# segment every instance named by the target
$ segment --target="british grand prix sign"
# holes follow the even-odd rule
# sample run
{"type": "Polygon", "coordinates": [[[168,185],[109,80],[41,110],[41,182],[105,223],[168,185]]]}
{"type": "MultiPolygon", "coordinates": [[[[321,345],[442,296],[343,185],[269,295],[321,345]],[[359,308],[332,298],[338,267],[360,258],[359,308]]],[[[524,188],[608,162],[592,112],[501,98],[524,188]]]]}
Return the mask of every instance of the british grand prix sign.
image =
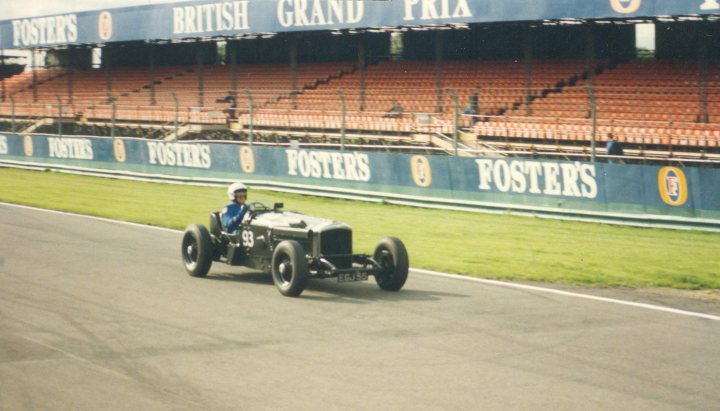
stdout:
{"type": "Polygon", "coordinates": [[[0,21],[0,49],[49,47],[76,44],[95,44],[113,41],[133,41],[288,32],[293,31],[413,26],[417,25],[548,20],[571,18],[595,19],[710,14],[720,14],[719,0],[435,0],[246,0],[216,1],[200,0],[44,16],[0,21]]]}

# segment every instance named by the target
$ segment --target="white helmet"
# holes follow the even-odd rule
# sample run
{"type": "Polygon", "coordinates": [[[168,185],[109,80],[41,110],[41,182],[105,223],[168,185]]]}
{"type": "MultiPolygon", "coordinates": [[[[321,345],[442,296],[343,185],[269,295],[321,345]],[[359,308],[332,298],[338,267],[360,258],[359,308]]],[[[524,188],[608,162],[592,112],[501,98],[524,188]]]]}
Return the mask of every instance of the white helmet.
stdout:
{"type": "Polygon", "coordinates": [[[247,186],[240,182],[235,182],[229,186],[227,191],[229,200],[234,200],[235,198],[235,193],[238,192],[243,192],[247,194],[247,186]]]}

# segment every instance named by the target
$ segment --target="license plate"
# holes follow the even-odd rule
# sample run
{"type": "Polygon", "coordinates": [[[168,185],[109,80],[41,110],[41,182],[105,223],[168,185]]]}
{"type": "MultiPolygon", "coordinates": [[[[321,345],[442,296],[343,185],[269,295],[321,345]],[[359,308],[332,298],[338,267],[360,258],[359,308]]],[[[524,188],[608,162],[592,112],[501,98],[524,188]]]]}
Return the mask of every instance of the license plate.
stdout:
{"type": "Polygon", "coordinates": [[[350,273],[340,273],[338,276],[338,282],[347,282],[364,281],[368,279],[368,274],[363,272],[352,272],[350,273]]]}

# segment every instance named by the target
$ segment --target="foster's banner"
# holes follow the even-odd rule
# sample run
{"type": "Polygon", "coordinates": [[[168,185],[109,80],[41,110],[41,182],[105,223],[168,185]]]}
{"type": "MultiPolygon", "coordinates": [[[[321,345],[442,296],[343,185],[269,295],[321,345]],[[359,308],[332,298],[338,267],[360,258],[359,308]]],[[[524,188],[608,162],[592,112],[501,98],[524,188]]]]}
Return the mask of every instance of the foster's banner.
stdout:
{"type": "Polygon", "coordinates": [[[28,165],[123,175],[203,181],[228,181],[237,180],[284,189],[341,193],[425,204],[462,206],[549,212],[562,214],[584,213],[671,217],[717,221],[720,225],[720,169],[688,167],[629,165],[509,158],[470,158],[434,155],[421,155],[321,150],[285,147],[267,147],[211,142],[172,142],[127,138],[0,134],[0,162],[9,165],[28,165]]]}

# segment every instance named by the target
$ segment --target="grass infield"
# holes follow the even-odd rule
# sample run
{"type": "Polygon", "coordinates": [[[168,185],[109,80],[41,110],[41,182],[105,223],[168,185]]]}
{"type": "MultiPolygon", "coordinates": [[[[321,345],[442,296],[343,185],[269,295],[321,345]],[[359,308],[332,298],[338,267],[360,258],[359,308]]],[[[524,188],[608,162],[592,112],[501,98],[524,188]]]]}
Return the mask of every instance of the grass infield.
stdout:
{"type": "MultiPolygon", "coordinates": [[[[249,201],[266,203],[285,202],[285,209],[346,222],[354,228],[354,252],[371,253],[379,238],[389,235],[398,237],[406,244],[413,267],[494,279],[536,281],[599,287],[662,287],[695,290],[720,288],[720,233],[640,228],[503,215],[436,210],[297,195],[251,189],[249,201]]],[[[172,228],[181,229],[192,223],[208,224],[208,212],[221,209],[227,201],[225,188],[138,182],[46,172],[0,168],[0,201],[172,228]]]]}

